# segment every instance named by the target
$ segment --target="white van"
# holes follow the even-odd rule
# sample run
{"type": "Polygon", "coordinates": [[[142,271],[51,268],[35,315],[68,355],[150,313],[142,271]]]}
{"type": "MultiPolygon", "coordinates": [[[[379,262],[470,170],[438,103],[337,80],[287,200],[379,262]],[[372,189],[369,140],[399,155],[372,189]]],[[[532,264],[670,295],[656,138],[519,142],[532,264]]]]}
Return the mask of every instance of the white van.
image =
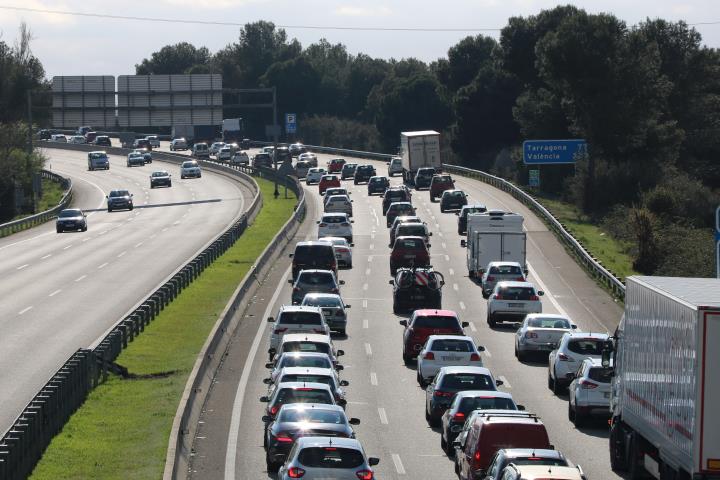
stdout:
{"type": "Polygon", "coordinates": [[[195,143],[192,148],[192,156],[198,158],[209,158],[210,152],[208,145],[205,143],[195,143]]]}
{"type": "Polygon", "coordinates": [[[526,268],[526,235],[523,229],[523,216],[518,214],[494,210],[483,213],[469,214],[467,218],[467,238],[461,241],[461,246],[467,248],[467,266],[470,278],[480,278],[484,273],[489,263],[494,261],[517,262],[526,268]]]}

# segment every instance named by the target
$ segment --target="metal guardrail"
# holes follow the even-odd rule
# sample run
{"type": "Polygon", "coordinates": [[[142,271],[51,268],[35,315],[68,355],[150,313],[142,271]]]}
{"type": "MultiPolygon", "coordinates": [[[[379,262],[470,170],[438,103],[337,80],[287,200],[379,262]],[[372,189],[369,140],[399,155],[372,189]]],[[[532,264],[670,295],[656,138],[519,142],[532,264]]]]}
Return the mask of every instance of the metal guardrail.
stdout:
{"type": "MultiPolygon", "coordinates": [[[[247,173],[266,177],[276,175],[274,171],[259,171],[246,167],[230,167],[204,162],[209,169],[239,177],[241,181],[252,185],[255,195],[250,209],[197,255],[180,268],[166,281],[129,314],[122,319],[92,348],[79,350],[68,359],[24,409],[0,441],[0,477],[4,480],[24,479],[29,475],[54,436],[61,430],[70,417],[82,404],[90,391],[108,376],[108,371],[123,371],[114,362],[121,352],[145,327],[210,265],[237,241],[262,207],[262,198],[257,185],[247,173]]],[[[181,162],[188,158],[178,155],[158,152],[157,159],[181,162]]],[[[63,146],[59,148],[88,151],[88,147],[74,146],[63,146]]],[[[290,184],[290,179],[279,178],[279,183],[290,184]]]]}
{"type": "Polygon", "coordinates": [[[58,205],[45,211],[16,220],[2,224],[0,224],[0,238],[28,229],[46,222],[55,218],[59,212],[69,206],[73,198],[72,181],[48,170],[41,170],[41,178],[48,179],[60,183],[65,191],[65,192],[58,205]]]}

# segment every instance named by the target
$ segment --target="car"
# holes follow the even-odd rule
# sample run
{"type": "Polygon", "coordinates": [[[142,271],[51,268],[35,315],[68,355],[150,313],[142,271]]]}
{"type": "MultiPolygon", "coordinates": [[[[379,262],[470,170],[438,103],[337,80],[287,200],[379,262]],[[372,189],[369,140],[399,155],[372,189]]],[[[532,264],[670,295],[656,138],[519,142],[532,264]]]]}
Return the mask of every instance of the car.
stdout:
{"type": "Polygon", "coordinates": [[[160,141],[158,136],[156,135],[150,135],[145,137],[145,138],[149,143],[152,148],[160,148],[160,141]]]}
{"type": "Polygon", "coordinates": [[[372,467],[379,463],[379,459],[374,457],[367,457],[359,441],[351,438],[327,437],[308,436],[297,439],[287,458],[286,463],[279,469],[277,480],[290,480],[300,478],[307,480],[318,480],[331,478],[335,480],[351,480],[364,479],[371,480],[375,478],[372,467]]]}
{"type": "Polygon", "coordinates": [[[429,189],[430,201],[435,202],[436,198],[440,197],[446,190],[454,189],[454,185],[455,181],[451,177],[450,175],[434,175],[431,179],[429,189]]]}
{"type": "Polygon", "coordinates": [[[326,201],[324,203],[324,212],[329,213],[338,212],[347,214],[350,218],[353,214],[353,209],[352,202],[347,195],[337,195],[327,196],[326,201]]]}
{"type": "Polygon", "coordinates": [[[369,196],[376,194],[384,194],[387,189],[390,185],[389,179],[386,177],[378,176],[374,176],[369,179],[367,186],[367,192],[369,196]]]}
{"type": "Polygon", "coordinates": [[[262,167],[263,168],[273,168],[273,160],[271,155],[267,153],[261,152],[254,155],[252,163],[253,163],[253,167],[258,168],[262,167]]]}
{"type": "Polygon", "coordinates": [[[413,215],[399,215],[401,216],[396,216],[392,223],[390,227],[390,232],[392,241],[394,241],[394,237],[392,237],[394,231],[399,224],[408,223],[414,223],[425,224],[420,217],[413,215]]]}
{"type": "Polygon", "coordinates": [[[440,369],[425,389],[425,417],[430,426],[435,427],[440,426],[440,420],[445,410],[449,408],[456,393],[466,390],[477,390],[496,391],[498,386],[504,383],[500,380],[495,380],[489,369],[477,366],[447,366],[440,369]]]}
{"type": "Polygon", "coordinates": [[[328,168],[328,172],[333,173],[340,173],[342,170],[346,162],[345,159],[341,158],[336,158],[329,160],[327,163],[328,168]]]}
{"type": "Polygon", "coordinates": [[[304,161],[297,161],[295,167],[295,173],[298,178],[304,178],[308,175],[307,174],[311,167],[312,169],[312,164],[308,162],[304,161]]]}
{"type": "Polygon", "coordinates": [[[324,195],[326,189],[332,187],[340,187],[341,185],[339,177],[336,175],[323,175],[320,179],[318,186],[320,195],[324,195]]]}
{"type": "Polygon", "coordinates": [[[348,178],[353,178],[358,164],[354,163],[345,163],[342,168],[341,171],[341,180],[344,180],[348,178]]]}
{"type": "Polygon", "coordinates": [[[457,313],[451,310],[431,309],[417,309],[412,314],[409,320],[400,320],[399,324],[405,327],[403,334],[403,360],[408,363],[417,356],[418,352],[422,349],[429,336],[443,334],[464,336],[464,328],[470,325],[468,322],[461,322],[457,313]]]}
{"type": "Polygon", "coordinates": [[[108,170],[110,167],[109,159],[107,153],[104,151],[92,151],[88,153],[88,170],[93,171],[97,169],[103,169],[108,170]]]}
{"type": "Polygon", "coordinates": [[[186,140],[187,139],[180,137],[182,138],[177,138],[173,139],[170,143],[170,151],[176,151],[181,150],[185,151],[188,150],[188,144],[186,140]]]}
{"type": "Polygon", "coordinates": [[[324,198],[323,202],[326,203],[331,196],[336,195],[341,195],[350,197],[349,196],[353,193],[342,187],[329,187],[325,192],[324,198]]]}
{"type": "Polygon", "coordinates": [[[193,160],[185,161],[181,164],[181,179],[189,178],[190,177],[197,178],[201,178],[202,174],[201,169],[197,161],[193,160]]]}
{"type": "Polygon", "coordinates": [[[295,247],[294,252],[288,255],[292,260],[292,264],[291,271],[293,280],[297,278],[298,273],[302,270],[310,268],[331,270],[337,274],[338,264],[335,250],[332,241],[310,241],[298,242],[295,247]]]}
{"type": "Polygon", "coordinates": [[[318,161],[317,157],[314,153],[308,152],[307,152],[300,154],[298,157],[298,161],[305,161],[309,162],[312,166],[313,167],[318,167],[318,161]]]}
{"type": "Polygon", "coordinates": [[[490,327],[495,327],[498,322],[523,320],[528,313],[542,313],[542,304],[539,297],[544,295],[543,291],[536,290],[533,284],[529,282],[505,281],[497,283],[487,302],[487,322],[490,327]]]}
{"type": "Polygon", "coordinates": [[[484,351],[484,347],[475,345],[472,337],[453,335],[430,335],[417,357],[417,380],[422,388],[433,378],[442,367],[449,366],[484,366],[479,352],[484,351]]]}
{"type": "Polygon", "coordinates": [[[342,266],[346,268],[352,268],[353,264],[352,259],[352,247],[355,245],[350,243],[344,238],[340,237],[322,237],[317,240],[332,243],[338,266],[342,266]]]}
{"type": "Polygon", "coordinates": [[[329,270],[311,269],[300,271],[296,280],[288,280],[293,286],[291,297],[292,305],[299,305],[307,293],[335,293],[339,294],[341,285],[345,283],[342,279],[338,281],[335,272],[329,270]]]}
{"type": "Polygon", "coordinates": [[[53,134],[51,137],[50,141],[52,142],[59,143],[66,143],[68,142],[67,137],[63,134],[53,134]]]}
{"type": "MultiPolygon", "coordinates": [[[[432,236],[432,232],[429,232],[426,224],[421,222],[403,222],[397,223],[394,229],[391,227],[389,247],[392,247],[397,237],[413,236],[422,237],[429,246],[429,237],[432,236]]],[[[405,217],[397,217],[401,219],[405,217]]]]}
{"type": "Polygon", "coordinates": [[[391,203],[387,210],[386,215],[386,227],[390,227],[396,217],[401,216],[415,216],[416,210],[410,202],[395,202],[391,203]]]}
{"type": "Polygon", "coordinates": [[[456,214],[458,217],[458,234],[463,235],[467,234],[467,218],[468,214],[477,213],[482,213],[487,212],[487,206],[480,204],[474,204],[470,205],[464,205],[456,214]]]}
{"type": "Polygon", "coordinates": [[[350,219],[346,213],[325,213],[317,223],[318,225],[318,238],[329,236],[346,238],[349,243],[353,243],[353,231],[352,226],[353,220],[350,219]]]}
{"type": "Polygon", "coordinates": [[[440,209],[441,213],[449,211],[459,211],[463,206],[467,204],[467,196],[464,191],[451,189],[443,191],[440,202],[440,209]]]}
{"type": "Polygon", "coordinates": [[[603,366],[601,359],[593,358],[585,358],[576,372],[567,375],[571,380],[569,387],[568,418],[577,427],[584,426],[587,419],[594,416],[606,419],[611,416],[610,402],[611,386],[614,371],[612,358],[608,366],[603,366]]]}
{"type": "Polygon", "coordinates": [[[268,317],[266,322],[274,324],[270,336],[268,351],[270,360],[273,360],[275,354],[278,350],[282,338],[285,334],[300,333],[316,333],[329,335],[330,330],[320,309],[316,307],[306,307],[282,305],[279,310],[276,317],[268,317]]]}
{"type": "Polygon", "coordinates": [[[515,355],[518,360],[523,361],[530,352],[538,352],[548,354],[558,346],[559,342],[564,334],[578,328],[566,315],[552,314],[528,314],[523,321],[515,336],[515,355]]]}
{"type": "Polygon", "coordinates": [[[292,156],[296,157],[303,153],[306,153],[307,150],[305,146],[301,143],[294,143],[289,145],[289,150],[292,156]]]}
{"type": "Polygon", "coordinates": [[[429,250],[430,244],[427,244],[424,237],[414,236],[405,236],[403,237],[396,237],[391,252],[389,262],[390,271],[391,275],[395,275],[398,269],[402,267],[426,267],[430,265],[430,257],[429,250]]]}
{"type": "Polygon", "coordinates": [[[386,215],[387,210],[392,203],[399,202],[411,202],[412,198],[410,190],[402,186],[400,187],[392,187],[386,190],[383,196],[383,202],[382,206],[383,210],[383,215],[386,215]]]}
{"type": "Polygon", "coordinates": [[[311,403],[335,405],[345,405],[346,401],[336,402],[334,394],[329,385],[323,383],[309,382],[287,382],[277,384],[271,395],[265,395],[260,397],[260,401],[268,404],[266,408],[266,414],[263,418],[266,430],[270,422],[274,421],[276,415],[281,407],[286,404],[311,403]]]}
{"type": "Polygon", "coordinates": [[[330,386],[337,400],[345,397],[344,387],[349,385],[348,380],[339,380],[338,371],[333,368],[303,367],[284,367],[277,372],[276,378],[268,377],[263,379],[263,383],[268,384],[268,393],[271,394],[277,385],[284,382],[309,382],[324,383],[330,386]]]}
{"type": "Polygon", "coordinates": [[[145,160],[142,154],[138,152],[132,152],[127,155],[127,167],[138,166],[145,166],[145,160]]]}
{"type": "Polygon", "coordinates": [[[432,167],[425,167],[423,168],[419,168],[415,174],[414,183],[416,190],[420,190],[423,188],[429,188],[431,181],[432,177],[438,173],[436,169],[432,167]]]}
{"type": "Polygon", "coordinates": [[[360,420],[356,418],[348,419],[343,409],[339,405],[295,403],[283,405],[278,412],[275,419],[268,422],[264,443],[266,454],[266,465],[268,472],[276,472],[285,462],[290,451],[296,439],[306,437],[314,437],[331,434],[333,438],[352,438],[356,436],[351,426],[360,424],[360,420]]]}
{"type": "Polygon", "coordinates": [[[127,209],[132,211],[134,207],[133,202],[133,195],[127,190],[113,190],[106,196],[107,200],[107,211],[111,212],[118,209],[127,209]]]}
{"type": "Polygon", "coordinates": [[[294,367],[310,368],[331,369],[338,371],[343,370],[343,366],[338,364],[333,364],[332,360],[327,354],[315,352],[288,352],[279,355],[271,362],[266,363],[265,367],[271,370],[269,380],[264,382],[269,384],[274,383],[284,369],[294,367]]]}
{"type": "Polygon", "coordinates": [[[567,459],[560,451],[552,449],[537,449],[509,448],[498,450],[491,461],[486,473],[482,480],[502,480],[503,469],[510,464],[518,465],[535,465],[559,467],[572,466],[567,459]]]}
{"type": "Polygon", "coordinates": [[[144,164],[152,163],[152,151],[150,150],[141,148],[141,149],[134,150],[130,152],[131,154],[140,155],[142,156],[144,164]]]}
{"type": "Polygon", "coordinates": [[[237,151],[233,153],[230,159],[230,163],[233,165],[244,165],[249,166],[250,162],[249,155],[244,151],[237,151]]]}
{"type": "Polygon", "coordinates": [[[77,135],[84,136],[87,132],[92,131],[92,127],[90,126],[79,126],[75,133],[77,135]]]}
{"type": "Polygon", "coordinates": [[[155,171],[151,173],[150,180],[150,185],[151,189],[160,186],[164,186],[171,187],[172,185],[171,176],[165,169],[160,171],[155,171]]]}
{"type": "Polygon", "coordinates": [[[501,474],[502,480],[584,480],[579,468],[566,466],[547,466],[535,464],[516,465],[514,462],[505,467],[501,474]]]}
{"type": "Polygon", "coordinates": [[[89,131],[84,134],[85,139],[85,143],[90,144],[94,143],[94,141],[97,137],[98,133],[94,131],[89,131]]]}
{"type": "Polygon", "coordinates": [[[501,281],[514,281],[525,282],[526,278],[523,267],[517,262],[494,261],[496,262],[490,262],[481,277],[481,285],[483,298],[488,298],[494,289],[496,284],[501,281]]]}
{"type": "Polygon", "coordinates": [[[345,335],[347,327],[347,315],[346,310],[352,305],[345,304],[340,295],[336,294],[322,293],[309,293],[304,296],[300,306],[311,306],[320,308],[327,323],[331,330],[337,332],[341,335],[345,335]]]}
{"type": "MultiPolygon", "coordinates": [[[[344,355],[344,351],[336,349],[329,334],[307,333],[290,333],[282,336],[278,349],[269,349],[268,353],[272,360],[284,353],[297,352],[310,352],[323,353],[328,355],[334,365],[338,364],[338,358],[344,355]]],[[[277,378],[273,382],[278,383],[277,378]]]]}
{"type": "Polygon", "coordinates": [[[230,148],[233,155],[241,150],[240,146],[238,143],[234,142],[230,142],[225,144],[226,147],[230,148]]]}
{"type": "Polygon", "coordinates": [[[240,141],[240,148],[244,150],[247,150],[251,148],[251,140],[247,138],[245,138],[240,141]]]}
{"type": "Polygon", "coordinates": [[[444,277],[441,273],[433,271],[432,267],[415,267],[411,268],[402,268],[398,269],[393,279],[388,282],[393,286],[393,313],[397,314],[418,309],[434,308],[438,309],[442,308],[442,294],[441,290],[444,285],[444,277]]]}
{"type": "Polygon", "coordinates": [[[209,158],[210,154],[208,145],[204,142],[194,143],[191,152],[191,156],[197,158],[209,158]]]}
{"type": "Polygon", "coordinates": [[[149,151],[152,150],[153,147],[150,141],[146,138],[139,138],[141,139],[136,139],[133,141],[132,148],[135,149],[145,149],[149,151]]]}
{"type": "Polygon", "coordinates": [[[454,454],[453,442],[472,412],[476,410],[525,410],[524,406],[515,403],[511,394],[499,391],[475,390],[458,391],[447,410],[442,414],[440,422],[441,434],[441,447],[451,458],[454,454]]]}
{"type": "Polygon", "coordinates": [[[87,230],[87,216],[81,209],[72,209],[64,209],[59,212],[56,222],[56,229],[57,233],[61,233],[70,230],[86,232],[87,230]]]}
{"type": "Polygon", "coordinates": [[[209,147],[209,151],[210,155],[216,155],[219,153],[220,149],[224,147],[226,143],[222,142],[213,142],[209,147]]]}
{"type": "Polygon", "coordinates": [[[41,129],[37,131],[37,136],[39,140],[50,140],[52,137],[52,131],[48,129],[41,129]]]}
{"type": "Polygon", "coordinates": [[[365,182],[369,182],[371,177],[376,176],[376,172],[374,166],[370,165],[357,165],[353,178],[353,180],[355,185],[365,182]]]}
{"type": "Polygon", "coordinates": [[[403,174],[402,157],[393,157],[388,164],[388,177],[392,177],[398,174],[403,174]]]}
{"type": "Polygon", "coordinates": [[[260,149],[260,153],[264,153],[269,155],[272,157],[274,154],[274,147],[272,146],[265,146],[260,149]]]}
{"type": "Polygon", "coordinates": [[[227,161],[229,162],[233,157],[233,149],[227,146],[224,146],[220,148],[216,154],[216,157],[217,161],[227,161]]]}
{"type": "Polygon", "coordinates": [[[597,359],[601,358],[602,352],[609,335],[602,333],[580,332],[575,331],[564,334],[557,348],[550,352],[548,359],[548,387],[557,394],[561,392],[570,384],[572,379],[567,374],[573,374],[577,372],[584,358],[592,358],[597,359]]]}
{"type": "Polygon", "coordinates": [[[313,167],[308,170],[306,176],[306,184],[310,185],[311,184],[318,184],[326,173],[326,170],[322,167],[313,167]]]}
{"type": "Polygon", "coordinates": [[[72,144],[85,144],[86,142],[84,136],[80,135],[74,135],[70,137],[69,137],[67,141],[67,143],[72,144]]]}

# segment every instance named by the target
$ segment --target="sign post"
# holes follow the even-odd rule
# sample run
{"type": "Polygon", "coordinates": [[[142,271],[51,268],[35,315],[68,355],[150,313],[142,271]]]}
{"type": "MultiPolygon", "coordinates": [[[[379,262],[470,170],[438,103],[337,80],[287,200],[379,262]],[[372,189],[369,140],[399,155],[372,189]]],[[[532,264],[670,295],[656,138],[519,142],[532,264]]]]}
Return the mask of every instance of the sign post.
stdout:
{"type": "Polygon", "coordinates": [[[716,228],[715,232],[716,254],[716,277],[720,279],[720,206],[716,210],[716,228]]]}
{"type": "Polygon", "coordinates": [[[538,169],[532,169],[528,171],[529,175],[529,180],[528,185],[531,187],[540,187],[540,170],[538,169]]]}
{"type": "Polygon", "coordinates": [[[579,139],[572,139],[570,140],[530,140],[523,142],[523,160],[526,165],[557,164],[574,164],[579,160],[586,158],[587,154],[587,144],[585,140],[579,139]]]}
{"type": "Polygon", "coordinates": [[[285,113],[285,130],[287,134],[295,134],[297,131],[297,118],[295,113],[285,113]]]}

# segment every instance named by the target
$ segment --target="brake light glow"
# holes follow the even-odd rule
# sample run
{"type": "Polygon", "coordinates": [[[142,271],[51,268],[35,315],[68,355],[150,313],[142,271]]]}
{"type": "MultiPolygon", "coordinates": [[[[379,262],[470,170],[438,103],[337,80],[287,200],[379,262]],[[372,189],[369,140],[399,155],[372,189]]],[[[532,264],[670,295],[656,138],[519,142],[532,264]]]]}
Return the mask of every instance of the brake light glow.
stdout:
{"type": "Polygon", "coordinates": [[[325,447],[324,450],[327,451],[335,451],[338,449],[335,447],[325,447]]]}
{"type": "Polygon", "coordinates": [[[374,472],[370,470],[361,470],[357,472],[356,471],[356,476],[361,480],[372,480],[376,477],[374,477],[374,472]]]}
{"type": "Polygon", "coordinates": [[[476,451],[473,457],[474,465],[475,469],[479,469],[481,457],[481,454],[479,450],[476,450],[476,451]]]}
{"type": "Polygon", "coordinates": [[[475,353],[472,353],[470,359],[470,361],[479,361],[481,360],[479,354],[475,353]]]}
{"type": "Polygon", "coordinates": [[[455,394],[451,392],[445,392],[437,390],[435,391],[434,391],[433,395],[437,397],[451,397],[455,394]]]}
{"type": "Polygon", "coordinates": [[[276,405],[272,407],[271,407],[270,411],[271,415],[275,415],[279,409],[280,408],[276,405]]]}
{"type": "Polygon", "coordinates": [[[461,412],[458,412],[453,415],[453,421],[458,422],[464,422],[465,420],[465,414],[461,412]]]}
{"type": "Polygon", "coordinates": [[[578,382],[581,386],[582,389],[594,389],[598,387],[598,384],[591,382],[588,380],[584,379],[580,379],[578,382]]]}
{"type": "Polygon", "coordinates": [[[559,360],[562,361],[572,361],[573,359],[567,355],[561,352],[559,352],[558,355],[559,360]]]}
{"type": "Polygon", "coordinates": [[[296,292],[300,290],[299,287],[294,287],[293,290],[294,291],[296,292]]]}
{"type": "Polygon", "coordinates": [[[525,278],[521,276],[521,277],[516,278],[516,281],[519,281],[524,282],[525,280],[525,278]]]}
{"type": "Polygon", "coordinates": [[[531,301],[538,301],[539,299],[540,298],[536,295],[532,295],[530,298],[531,301]]]}
{"type": "Polygon", "coordinates": [[[334,293],[338,293],[338,289],[336,288],[334,288],[330,290],[332,291],[330,292],[334,293]]]}
{"type": "Polygon", "coordinates": [[[276,438],[277,441],[283,443],[292,443],[293,439],[285,433],[280,433],[276,438]]]}
{"type": "Polygon", "coordinates": [[[525,337],[526,338],[538,338],[538,337],[537,333],[533,332],[526,332],[525,337]]]}
{"type": "Polygon", "coordinates": [[[320,223],[319,225],[320,227],[324,227],[328,225],[324,223],[320,223]]]}
{"type": "Polygon", "coordinates": [[[502,300],[503,298],[501,294],[499,293],[496,294],[492,297],[497,300],[502,300]]]}
{"type": "Polygon", "coordinates": [[[297,467],[291,467],[288,471],[287,473],[290,478],[300,478],[304,476],[305,472],[306,471],[301,468],[297,467]]]}
{"type": "Polygon", "coordinates": [[[432,352],[427,352],[424,357],[425,360],[435,360],[434,353],[432,352]]]}

